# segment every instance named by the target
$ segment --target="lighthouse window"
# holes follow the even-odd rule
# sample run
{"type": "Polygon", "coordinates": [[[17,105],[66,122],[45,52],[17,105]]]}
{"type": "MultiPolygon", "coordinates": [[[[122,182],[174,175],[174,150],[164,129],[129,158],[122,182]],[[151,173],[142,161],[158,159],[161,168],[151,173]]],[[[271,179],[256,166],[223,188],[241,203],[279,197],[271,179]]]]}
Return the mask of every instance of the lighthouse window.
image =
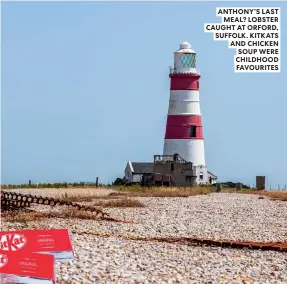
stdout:
{"type": "Polygon", "coordinates": [[[193,53],[183,53],[180,58],[181,67],[184,68],[195,68],[195,56],[197,56],[193,53]]]}
{"type": "Polygon", "coordinates": [[[195,138],[196,136],[196,126],[190,126],[190,136],[191,138],[195,138]]]}

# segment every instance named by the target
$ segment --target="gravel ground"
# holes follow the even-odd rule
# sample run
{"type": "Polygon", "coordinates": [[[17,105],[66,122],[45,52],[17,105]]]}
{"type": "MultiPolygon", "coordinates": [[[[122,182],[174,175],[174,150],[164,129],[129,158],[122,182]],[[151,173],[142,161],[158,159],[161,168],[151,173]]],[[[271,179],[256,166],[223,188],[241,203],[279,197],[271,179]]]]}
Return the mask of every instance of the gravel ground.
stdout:
{"type": "MultiPolygon", "coordinates": [[[[211,247],[202,247],[174,244],[124,240],[122,236],[142,236],[146,237],[165,236],[180,236],[216,239],[259,241],[287,241],[287,203],[266,198],[260,199],[254,195],[219,193],[185,198],[138,198],[147,207],[139,208],[104,208],[111,216],[118,219],[135,221],[136,225],[92,220],[80,220],[56,219],[43,222],[28,222],[29,228],[69,228],[75,253],[75,261],[68,263],[56,263],[57,283],[196,283],[287,283],[287,253],[265,251],[226,249],[211,247]],[[79,235],[83,232],[114,234],[118,237],[102,237],[90,235],[79,235]]],[[[2,230],[22,229],[24,225],[17,223],[6,223],[2,221],[2,230]]]]}

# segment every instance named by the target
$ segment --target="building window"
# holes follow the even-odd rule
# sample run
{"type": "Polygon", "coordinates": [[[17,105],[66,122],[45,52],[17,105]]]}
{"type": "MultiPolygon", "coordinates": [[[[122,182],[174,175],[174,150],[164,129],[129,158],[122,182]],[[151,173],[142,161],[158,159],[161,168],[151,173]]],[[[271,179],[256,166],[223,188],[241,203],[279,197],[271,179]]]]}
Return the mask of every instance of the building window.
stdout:
{"type": "Polygon", "coordinates": [[[203,179],[203,172],[200,172],[200,177],[199,175],[200,179],[203,179]]]}
{"type": "Polygon", "coordinates": [[[171,171],[174,171],[174,165],[175,164],[171,163],[171,171]]]}
{"type": "Polygon", "coordinates": [[[190,126],[190,136],[191,138],[195,138],[196,136],[196,126],[190,126]]]}
{"type": "Polygon", "coordinates": [[[192,176],[186,176],[186,182],[190,182],[188,183],[192,182],[193,178],[192,176]]]}

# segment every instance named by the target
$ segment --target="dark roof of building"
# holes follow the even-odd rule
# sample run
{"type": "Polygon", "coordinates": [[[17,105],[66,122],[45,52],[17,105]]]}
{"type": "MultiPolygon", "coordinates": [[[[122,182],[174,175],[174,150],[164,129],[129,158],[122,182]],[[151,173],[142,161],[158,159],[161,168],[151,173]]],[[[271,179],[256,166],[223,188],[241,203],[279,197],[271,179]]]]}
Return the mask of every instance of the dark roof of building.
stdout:
{"type": "Polygon", "coordinates": [[[208,170],[208,174],[213,176],[213,177],[217,178],[217,176],[212,173],[209,171],[208,170]]]}
{"type": "Polygon", "coordinates": [[[150,173],[150,174],[153,173],[154,164],[153,163],[137,162],[132,162],[132,164],[134,172],[135,173],[137,174],[150,173]]]}

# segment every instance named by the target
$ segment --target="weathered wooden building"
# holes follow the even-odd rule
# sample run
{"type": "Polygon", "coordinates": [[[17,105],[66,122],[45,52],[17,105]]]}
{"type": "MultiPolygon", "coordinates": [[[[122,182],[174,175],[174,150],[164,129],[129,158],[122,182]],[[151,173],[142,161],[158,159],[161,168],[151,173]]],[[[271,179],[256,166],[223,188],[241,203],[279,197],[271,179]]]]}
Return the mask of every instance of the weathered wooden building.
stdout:
{"type": "Polygon", "coordinates": [[[210,172],[207,172],[208,178],[204,177],[203,170],[201,173],[200,168],[193,166],[193,164],[182,159],[179,155],[175,154],[176,155],[154,155],[154,163],[140,162],[136,162],[128,161],[125,169],[125,173],[124,178],[129,182],[136,182],[145,185],[163,185],[186,186],[192,186],[196,184],[212,184],[216,182],[217,177],[210,172]]]}

